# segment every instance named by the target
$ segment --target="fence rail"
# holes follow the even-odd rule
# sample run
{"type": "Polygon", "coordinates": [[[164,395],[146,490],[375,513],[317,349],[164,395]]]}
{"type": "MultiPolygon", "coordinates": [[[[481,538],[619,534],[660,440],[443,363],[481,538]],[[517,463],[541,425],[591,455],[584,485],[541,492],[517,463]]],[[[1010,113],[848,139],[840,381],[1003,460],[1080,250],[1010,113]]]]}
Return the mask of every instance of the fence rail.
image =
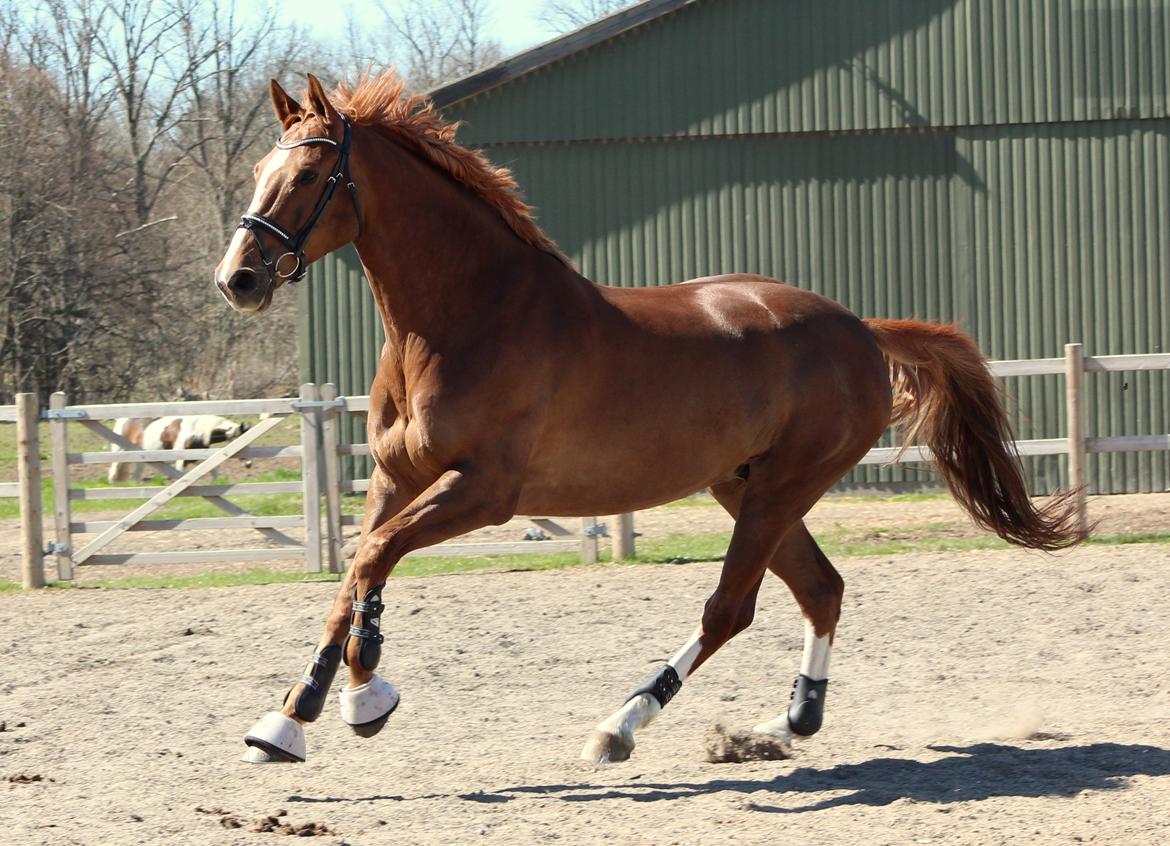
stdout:
{"type": "MultiPolygon", "coordinates": [[[[343,529],[360,524],[360,517],[342,513],[342,495],[367,491],[369,479],[342,480],[337,469],[342,457],[370,455],[368,444],[338,444],[339,415],[366,415],[369,397],[337,397],[333,386],[306,384],[298,398],[68,405],[64,394],[53,394],[47,411],[40,411],[32,394],[18,394],[16,406],[0,406],[0,422],[17,424],[18,482],[0,482],[0,498],[20,498],[22,522],[22,581],[26,588],[43,586],[45,559],[55,560],[59,579],[72,579],[75,566],[304,560],[307,572],[341,571],[343,529]],[[243,436],[219,448],[143,451],[100,423],[117,418],[189,414],[264,415],[268,417],[243,436]],[[174,550],[162,552],[116,552],[105,547],[124,532],[249,529],[259,532],[276,547],[217,550],[174,550]],[[233,458],[255,459],[296,458],[301,462],[302,480],[282,482],[195,483],[214,468],[233,458]],[[169,486],[77,488],[70,485],[70,468],[114,463],[150,464],[168,480],[169,486]],[[300,515],[261,516],[250,514],[224,497],[253,494],[301,494],[303,507],[300,515]],[[43,534],[39,421],[49,422],[55,542],[46,548],[43,534]],[[227,513],[223,516],[174,519],[147,519],[152,513],[178,497],[201,497],[227,513]],[[74,520],[72,502],[126,500],[146,500],[120,520],[74,520]],[[82,425],[123,449],[104,452],[68,452],[68,425],[82,425]],[[292,415],[300,415],[300,443],[280,446],[252,446],[263,433],[292,415]],[[176,460],[201,462],[186,473],[173,468],[176,460]],[[305,530],[304,543],[287,536],[284,529],[305,530]],[[93,535],[85,545],[75,550],[73,535],[93,535]]],[[[1170,450],[1170,433],[1097,437],[1085,433],[1083,394],[1086,373],[1170,369],[1170,354],[1085,356],[1080,344],[1069,344],[1064,357],[987,363],[996,377],[1064,375],[1069,427],[1066,437],[1015,441],[1015,450],[1022,456],[1068,455],[1070,485],[1078,491],[1078,517],[1082,527],[1088,526],[1084,464],[1086,454],[1170,450]]],[[[596,561],[602,528],[594,517],[582,518],[580,533],[539,517],[532,522],[554,538],[540,542],[446,543],[411,553],[411,557],[505,554],[532,551],[579,551],[584,561],[596,561]]],[[[880,464],[930,461],[930,451],[920,446],[873,448],[859,463],[880,464]]],[[[634,555],[634,515],[618,515],[613,543],[615,559],[634,555]]]]}

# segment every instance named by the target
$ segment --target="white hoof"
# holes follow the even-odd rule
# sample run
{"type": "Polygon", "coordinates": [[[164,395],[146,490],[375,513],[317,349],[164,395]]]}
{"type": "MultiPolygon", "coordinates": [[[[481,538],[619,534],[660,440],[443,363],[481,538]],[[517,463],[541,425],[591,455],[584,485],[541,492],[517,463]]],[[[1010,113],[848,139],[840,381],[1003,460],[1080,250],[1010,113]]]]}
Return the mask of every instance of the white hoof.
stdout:
{"type": "Polygon", "coordinates": [[[240,759],[250,763],[295,762],[304,762],[306,757],[306,747],[303,727],[293,719],[279,712],[269,712],[254,724],[245,737],[245,743],[253,748],[240,759]]]}
{"type": "Polygon", "coordinates": [[[393,686],[375,673],[367,683],[355,688],[344,687],[339,694],[341,718],[360,736],[369,737],[378,732],[399,704],[400,696],[393,686]]]}
{"type": "Polygon", "coordinates": [[[617,711],[597,726],[586,743],[580,756],[582,760],[595,764],[615,763],[627,760],[635,747],[634,732],[647,726],[661,711],[661,704],[649,694],[644,693],[635,696],[629,700],[617,711]]]}
{"type": "Polygon", "coordinates": [[[794,734],[791,730],[787,712],[771,720],[757,725],[753,728],[753,732],[770,736],[776,739],[787,751],[791,751],[794,734]]]}
{"type": "Polygon", "coordinates": [[[581,759],[591,764],[598,765],[621,762],[628,760],[635,746],[632,734],[613,733],[598,727],[591,735],[585,744],[580,755],[581,759]]]}

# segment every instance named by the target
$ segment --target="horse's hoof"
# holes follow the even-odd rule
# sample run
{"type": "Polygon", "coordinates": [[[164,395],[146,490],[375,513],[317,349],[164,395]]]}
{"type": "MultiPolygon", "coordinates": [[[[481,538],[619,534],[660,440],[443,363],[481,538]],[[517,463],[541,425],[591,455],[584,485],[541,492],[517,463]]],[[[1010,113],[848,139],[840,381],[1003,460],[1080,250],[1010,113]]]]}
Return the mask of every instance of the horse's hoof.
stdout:
{"type": "Polygon", "coordinates": [[[399,694],[389,682],[374,674],[368,682],[356,688],[343,688],[339,694],[341,717],[359,737],[368,738],[374,736],[383,728],[389,717],[396,709],[400,700],[399,694]]]}
{"type": "Polygon", "coordinates": [[[306,754],[304,731],[300,723],[279,712],[269,712],[254,724],[245,737],[245,744],[251,748],[240,760],[250,763],[304,762],[306,754]]]}
{"type": "Polygon", "coordinates": [[[269,753],[258,747],[249,746],[239,759],[240,762],[255,764],[292,763],[298,762],[286,756],[269,753]]]}
{"type": "Polygon", "coordinates": [[[791,754],[794,735],[791,729],[787,713],[772,720],[757,725],[752,729],[753,733],[767,736],[784,749],[787,754],[791,754]]]}
{"type": "Polygon", "coordinates": [[[621,735],[600,729],[596,729],[590,736],[583,749],[580,756],[582,760],[594,764],[616,763],[628,760],[635,746],[633,741],[621,735]]]}

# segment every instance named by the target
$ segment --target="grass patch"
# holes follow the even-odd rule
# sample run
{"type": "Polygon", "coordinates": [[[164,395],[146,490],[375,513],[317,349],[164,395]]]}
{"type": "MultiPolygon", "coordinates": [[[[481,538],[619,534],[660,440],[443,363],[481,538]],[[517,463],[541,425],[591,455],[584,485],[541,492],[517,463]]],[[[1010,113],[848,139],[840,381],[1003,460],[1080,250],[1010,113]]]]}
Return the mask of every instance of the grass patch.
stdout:
{"type": "Polygon", "coordinates": [[[705,493],[701,493],[685,497],[681,499],[673,501],[657,507],[666,509],[687,508],[699,507],[708,508],[721,508],[720,504],[711,496],[705,493]]]}
{"type": "MultiPolygon", "coordinates": [[[[256,516],[300,515],[302,511],[301,495],[297,493],[235,495],[228,498],[233,502],[256,516]]],[[[223,516],[222,511],[201,497],[177,497],[153,515],[149,519],[182,519],[223,516]]],[[[117,512],[128,512],[142,504],[144,499],[129,499],[103,500],[71,500],[71,511],[74,515],[90,513],[117,512]]],[[[72,488],[145,487],[162,487],[169,481],[156,476],[139,483],[131,482],[112,486],[103,480],[73,482],[72,488]]],[[[299,470],[280,468],[269,472],[249,477],[246,482],[275,482],[300,481],[301,477],[299,470]]],[[[19,519],[19,501],[14,499],[0,499],[0,519],[19,519]]],[[[342,497],[342,512],[349,514],[360,514],[364,506],[364,497],[342,497]]],[[[51,480],[45,479],[42,484],[42,506],[46,515],[53,512],[53,492],[51,480]]],[[[218,483],[209,479],[199,480],[200,485],[218,483]]]]}
{"type": "MultiPolygon", "coordinates": [[[[580,557],[575,551],[549,554],[531,553],[475,557],[426,557],[408,558],[395,567],[394,576],[414,577],[488,570],[523,571],[539,571],[565,568],[581,564],[580,557]]],[[[609,560],[609,553],[599,558],[603,562],[609,560]]]]}
{"type": "MultiPolygon", "coordinates": [[[[950,530],[955,524],[942,524],[903,528],[904,538],[881,539],[879,530],[832,530],[818,534],[818,543],[829,558],[888,556],[918,552],[961,552],[1008,548],[1009,544],[994,536],[929,536],[930,531],[950,530]]],[[[48,587],[61,589],[200,588],[307,582],[338,582],[341,576],[327,573],[311,574],[301,572],[254,569],[240,572],[221,572],[187,576],[141,576],[107,579],[83,583],[51,582],[48,587]]],[[[395,570],[395,576],[418,577],[489,570],[502,571],[541,571],[580,566],[579,555],[573,552],[543,554],[538,551],[531,553],[475,557],[421,557],[405,559],[395,570]]],[[[659,538],[639,539],[637,559],[623,564],[660,563],[687,563],[723,560],[730,540],[729,531],[691,534],[676,533],[659,538]]],[[[1091,545],[1123,545],[1145,543],[1170,544],[1170,532],[1101,535],[1088,540],[1091,545]]],[[[20,590],[20,583],[0,579],[0,593],[20,590]]],[[[602,548],[599,555],[599,565],[613,564],[610,550],[602,548]]]]}
{"type": "MultiPolygon", "coordinates": [[[[221,572],[182,576],[136,576],[80,582],[54,581],[48,583],[48,588],[84,590],[88,589],[185,588],[233,587],[243,585],[254,585],[313,582],[340,582],[340,575],[327,573],[314,574],[291,571],[278,571],[262,568],[238,572],[221,572]]],[[[0,579],[0,591],[20,590],[20,583],[0,579]]]]}
{"type": "Polygon", "coordinates": [[[941,491],[937,492],[911,493],[894,494],[877,492],[870,494],[849,493],[845,494],[827,494],[820,502],[835,503],[881,504],[890,503],[914,503],[950,499],[951,495],[946,492],[941,491]]]}

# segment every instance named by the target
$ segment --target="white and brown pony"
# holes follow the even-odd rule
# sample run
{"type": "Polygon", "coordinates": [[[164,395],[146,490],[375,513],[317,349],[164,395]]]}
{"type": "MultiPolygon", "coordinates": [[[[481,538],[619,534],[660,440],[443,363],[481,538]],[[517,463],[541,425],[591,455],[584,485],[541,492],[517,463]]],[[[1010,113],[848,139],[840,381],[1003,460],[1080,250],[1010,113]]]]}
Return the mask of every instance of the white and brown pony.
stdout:
{"type": "MultiPolygon", "coordinates": [[[[189,415],[154,418],[118,418],[112,430],[144,450],[175,450],[207,448],[214,444],[227,442],[244,433],[248,425],[215,415],[189,415]]],[[[127,481],[132,478],[137,482],[142,479],[144,464],[115,462],[110,465],[107,480],[111,483],[127,481]]],[[[181,459],[174,464],[180,470],[195,462],[181,459]]],[[[110,450],[121,451],[120,447],[112,444],[110,450]]],[[[250,466],[251,461],[245,461],[245,466],[250,466]]]]}

